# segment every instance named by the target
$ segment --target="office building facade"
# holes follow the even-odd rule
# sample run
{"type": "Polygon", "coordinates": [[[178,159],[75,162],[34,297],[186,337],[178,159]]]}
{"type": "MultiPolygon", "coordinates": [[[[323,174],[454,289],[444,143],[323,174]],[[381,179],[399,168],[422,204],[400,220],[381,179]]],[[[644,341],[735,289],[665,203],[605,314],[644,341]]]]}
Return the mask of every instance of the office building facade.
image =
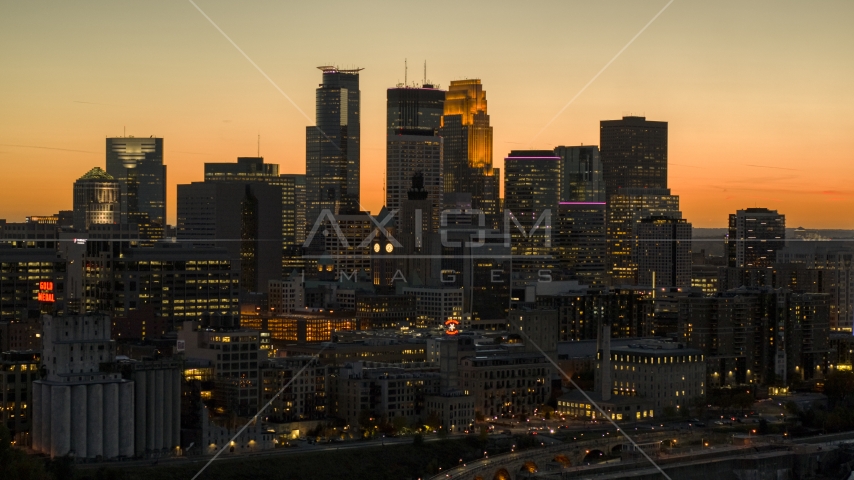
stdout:
{"type": "Polygon", "coordinates": [[[627,116],[619,120],[600,121],[600,155],[605,185],[606,202],[621,189],[630,188],[652,188],[663,189],[668,188],[667,181],[668,122],[648,121],[645,117],[627,116]]]}
{"type": "Polygon", "coordinates": [[[472,208],[481,210],[487,214],[496,214],[499,208],[500,171],[492,166],[493,150],[493,132],[487,112],[486,94],[479,79],[469,79],[452,81],[446,94],[440,134],[444,140],[444,193],[471,193],[472,208]]]}
{"type": "Polygon", "coordinates": [[[235,263],[240,265],[240,286],[243,291],[266,292],[269,280],[281,278],[283,265],[282,220],[282,187],[261,182],[195,182],[188,185],[178,185],[177,237],[181,241],[186,241],[195,246],[216,247],[225,249],[235,263]]]}
{"type": "Polygon", "coordinates": [[[780,214],[775,210],[771,210],[764,208],[749,208],[744,210],[740,210],[729,216],[729,229],[727,241],[728,266],[738,268],[769,268],[776,259],[776,252],[785,246],[785,215],[780,214]]]}
{"type": "Polygon", "coordinates": [[[606,206],[605,202],[561,202],[558,206],[556,224],[553,233],[557,257],[562,275],[569,279],[574,279],[585,285],[602,286],[607,284],[607,249],[606,206]]]}
{"type": "Polygon", "coordinates": [[[322,210],[327,209],[334,212],[359,210],[360,192],[360,108],[359,69],[340,69],[330,66],[317,67],[322,71],[322,82],[316,90],[316,125],[306,127],[306,163],[307,221],[311,225],[322,210]]]}
{"type": "Polygon", "coordinates": [[[94,167],[74,183],[73,194],[74,228],[80,231],[88,230],[89,226],[95,224],[118,224],[121,218],[120,213],[120,184],[108,173],[98,167],[94,167]]]}
{"type": "Polygon", "coordinates": [[[263,157],[238,157],[236,163],[206,163],[204,167],[205,183],[226,182],[240,184],[253,184],[258,183],[265,184],[273,188],[281,189],[281,221],[282,229],[281,233],[283,254],[282,273],[287,274],[294,268],[301,268],[301,263],[294,261],[305,238],[305,176],[298,174],[279,174],[279,165],[265,163],[263,157]]]}
{"type": "Polygon", "coordinates": [[[673,218],[665,216],[655,216],[642,219],[637,223],[635,256],[638,270],[637,283],[644,286],[689,288],[692,282],[692,266],[691,249],[692,225],[683,219],[673,218]]]}
{"type": "Polygon", "coordinates": [[[141,221],[148,221],[162,228],[166,226],[166,190],[167,186],[166,167],[163,163],[164,154],[162,138],[113,137],[106,139],[106,171],[118,181],[120,188],[120,222],[125,223],[137,223],[141,221]],[[147,220],[138,217],[147,215],[147,220]]]}
{"type": "Polygon", "coordinates": [[[642,219],[657,215],[665,215],[674,218],[682,218],[679,209],[679,197],[671,194],[669,189],[658,188],[654,189],[644,188],[623,188],[616,194],[609,197],[607,226],[608,254],[608,263],[611,285],[634,285],[637,280],[637,267],[635,251],[637,244],[636,238],[637,226],[642,219]]]}
{"type": "Polygon", "coordinates": [[[600,154],[598,146],[585,146],[559,146],[554,149],[554,154],[561,158],[561,202],[605,202],[605,188],[600,154]]]}
{"type": "Polygon", "coordinates": [[[560,201],[561,179],[561,159],[549,151],[512,151],[505,161],[504,189],[505,195],[504,203],[505,229],[509,229],[514,263],[514,274],[525,279],[535,279],[539,277],[539,271],[552,269],[556,266],[552,224],[556,217],[560,201]]]}

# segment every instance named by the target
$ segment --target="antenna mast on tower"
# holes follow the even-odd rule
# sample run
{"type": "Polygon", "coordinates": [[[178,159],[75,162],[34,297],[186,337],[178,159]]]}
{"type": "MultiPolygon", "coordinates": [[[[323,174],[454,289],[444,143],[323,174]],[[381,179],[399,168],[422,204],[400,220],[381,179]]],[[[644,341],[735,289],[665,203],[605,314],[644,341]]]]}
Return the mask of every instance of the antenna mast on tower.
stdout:
{"type": "Polygon", "coordinates": [[[408,68],[407,59],[405,59],[405,78],[404,85],[407,86],[408,86],[408,68]]]}

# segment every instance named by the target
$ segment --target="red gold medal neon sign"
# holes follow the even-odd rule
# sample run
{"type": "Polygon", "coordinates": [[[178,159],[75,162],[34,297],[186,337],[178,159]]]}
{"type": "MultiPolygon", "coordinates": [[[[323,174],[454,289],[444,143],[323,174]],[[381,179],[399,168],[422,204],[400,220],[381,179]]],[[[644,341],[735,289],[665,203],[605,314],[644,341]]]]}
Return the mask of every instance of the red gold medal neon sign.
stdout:
{"type": "Polygon", "coordinates": [[[55,302],[54,289],[54,283],[50,281],[43,281],[39,283],[38,302],[53,303],[55,302]]]}

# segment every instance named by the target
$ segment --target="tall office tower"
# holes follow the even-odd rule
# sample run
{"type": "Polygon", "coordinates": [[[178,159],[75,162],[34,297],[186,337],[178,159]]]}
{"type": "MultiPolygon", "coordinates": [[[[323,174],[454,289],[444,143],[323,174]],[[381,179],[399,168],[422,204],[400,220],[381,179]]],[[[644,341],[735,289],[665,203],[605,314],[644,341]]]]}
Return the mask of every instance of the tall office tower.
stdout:
{"type": "Polygon", "coordinates": [[[554,149],[554,154],[562,159],[561,176],[561,202],[605,202],[605,188],[599,150],[598,146],[559,146],[554,149]]]}
{"type": "Polygon", "coordinates": [[[294,234],[295,244],[300,246],[305,242],[306,234],[306,174],[281,174],[280,176],[284,179],[286,188],[293,188],[293,203],[294,205],[293,214],[294,234]]]}
{"type": "Polygon", "coordinates": [[[292,203],[284,204],[283,217],[283,229],[288,230],[293,225],[293,243],[288,245],[289,232],[284,232],[283,278],[291,274],[294,270],[303,271],[307,267],[303,255],[306,236],[306,179],[304,174],[281,174],[283,181],[285,197],[294,199],[292,203]]]}
{"type": "Polygon", "coordinates": [[[727,241],[728,266],[739,268],[770,268],[776,259],[776,252],[785,246],[785,215],[780,214],[775,210],[771,210],[764,208],[749,208],[745,210],[740,210],[729,216],[729,231],[727,241]]]}
{"type": "Polygon", "coordinates": [[[313,224],[322,209],[328,209],[334,213],[341,211],[359,211],[360,191],[360,106],[359,73],[362,69],[345,70],[330,66],[321,66],[322,82],[316,90],[316,125],[306,127],[306,178],[308,223],[313,224]]]}
{"type": "Polygon", "coordinates": [[[407,199],[401,203],[399,217],[399,226],[395,235],[401,244],[401,252],[405,257],[401,258],[398,262],[406,279],[412,281],[417,274],[418,279],[425,281],[430,278],[432,259],[428,257],[440,245],[435,236],[438,229],[438,222],[432,214],[436,206],[429,198],[430,192],[425,188],[423,174],[416,172],[411,176],[411,186],[407,193],[407,199]]]}
{"type": "Polygon", "coordinates": [[[571,279],[576,279],[582,284],[599,287],[607,284],[606,204],[602,202],[561,202],[558,209],[556,226],[553,230],[553,241],[557,250],[557,257],[563,274],[571,279]]]}
{"type": "Polygon", "coordinates": [[[600,121],[600,156],[604,175],[606,202],[622,188],[667,188],[667,122],[648,121],[643,117],[627,116],[620,120],[600,121]]]}
{"type": "MultiPolygon", "coordinates": [[[[399,210],[407,197],[412,176],[417,172],[422,172],[423,185],[433,206],[430,210],[437,224],[443,202],[443,139],[438,135],[446,93],[427,83],[420,88],[404,87],[390,88],[387,92],[387,155],[386,178],[386,207],[391,210],[399,210]]],[[[401,220],[397,217],[395,225],[401,220]]]]}
{"type": "Polygon", "coordinates": [[[283,261],[282,234],[282,187],[261,182],[196,182],[186,185],[178,185],[177,234],[179,240],[188,241],[198,246],[226,248],[234,264],[239,262],[241,274],[240,283],[241,290],[252,292],[266,292],[269,280],[281,278],[283,261]]]}
{"type": "Polygon", "coordinates": [[[117,137],[106,139],[106,171],[118,181],[121,188],[121,223],[143,223],[150,222],[157,225],[161,228],[165,227],[166,217],[166,168],[163,164],[163,138],[153,138],[117,137]],[[147,214],[148,218],[143,217],[147,214]]]}
{"type": "Polygon", "coordinates": [[[555,263],[552,235],[552,221],[556,219],[559,202],[561,178],[561,159],[551,151],[522,151],[510,151],[509,157],[505,158],[504,199],[506,229],[509,229],[512,253],[514,257],[514,278],[520,275],[524,279],[538,278],[537,271],[554,267],[555,263]]]}
{"type": "Polygon", "coordinates": [[[472,198],[472,207],[483,211],[488,214],[498,213],[499,203],[499,187],[500,171],[492,166],[492,153],[493,131],[489,123],[486,96],[479,79],[452,81],[446,95],[440,133],[444,140],[444,193],[470,193],[472,198]]]}
{"type": "Polygon", "coordinates": [[[655,189],[647,188],[623,188],[616,194],[609,197],[608,206],[607,230],[608,250],[608,268],[610,276],[611,285],[633,285],[637,280],[637,265],[635,255],[637,226],[643,218],[647,218],[656,215],[667,215],[673,218],[682,218],[679,209],[679,197],[671,194],[669,189],[659,188],[655,189]]]}
{"type": "Polygon", "coordinates": [[[120,185],[112,176],[99,167],[94,167],[81,177],[74,183],[73,196],[74,228],[81,231],[85,231],[93,224],[117,224],[120,220],[120,185]]]}
{"type": "Polygon", "coordinates": [[[441,126],[442,115],[444,114],[444,107],[446,92],[437,88],[433,85],[425,83],[419,88],[415,87],[401,86],[387,90],[387,136],[398,135],[400,130],[417,131],[427,134],[435,134],[441,126]]]}
{"type": "Polygon", "coordinates": [[[303,243],[305,236],[305,192],[304,175],[294,174],[279,175],[279,165],[264,163],[263,157],[238,157],[237,163],[206,163],[204,167],[205,175],[205,182],[226,182],[250,184],[256,182],[260,182],[281,189],[282,219],[282,248],[285,252],[282,266],[284,275],[289,273],[295,266],[293,257],[298,255],[295,247],[303,243]],[[298,185],[301,179],[302,184],[298,185]]]}
{"type": "Polygon", "coordinates": [[[687,288],[691,286],[692,261],[691,250],[692,225],[685,220],[666,216],[654,216],[642,219],[637,225],[636,236],[637,242],[635,252],[636,260],[638,267],[638,285],[660,287],[672,287],[687,288]]]}

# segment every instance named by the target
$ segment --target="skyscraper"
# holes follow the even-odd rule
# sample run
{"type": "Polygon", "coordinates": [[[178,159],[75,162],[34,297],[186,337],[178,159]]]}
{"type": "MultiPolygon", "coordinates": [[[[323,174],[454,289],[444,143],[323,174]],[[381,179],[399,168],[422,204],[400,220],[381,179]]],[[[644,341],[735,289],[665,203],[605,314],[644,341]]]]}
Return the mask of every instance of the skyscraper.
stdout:
{"type": "Polygon", "coordinates": [[[270,279],[281,279],[283,262],[282,233],[282,187],[261,182],[195,182],[185,185],[178,185],[177,226],[178,240],[189,241],[198,246],[225,248],[234,263],[239,262],[241,270],[240,286],[243,291],[266,292],[270,279]]]}
{"type": "Polygon", "coordinates": [[[279,165],[275,164],[264,163],[263,157],[238,157],[237,163],[205,163],[205,182],[233,182],[244,183],[261,182],[281,189],[282,197],[282,248],[287,252],[283,260],[283,275],[288,274],[294,268],[299,267],[299,263],[294,263],[294,256],[299,255],[296,247],[303,244],[305,237],[305,176],[300,174],[279,174],[279,165]]]}
{"type": "Polygon", "coordinates": [[[667,188],[667,134],[668,126],[667,122],[647,121],[645,117],[627,116],[620,120],[600,121],[600,155],[604,176],[606,199],[607,201],[622,188],[667,188]]]}
{"type": "Polygon", "coordinates": [[[446,92],[434,88],[428,83],[421,88],[401,87],[387,89],[387,151],[386,182],[386,206],[391,210],[399,210],[407,198],[411,180],[416,171],[421,173],[424,189],[432,206],[430,210],[436,225],[439,220],[439,213],[443,204],[443,139],[438,135],[446,92]]]}
{"type": "Polygon", "coordinates": [[[559,146],[554,149],[554,154],[562,158],[561,177],[561,202],[606,202],[604,182],[599,150],[598,146],[559,146]]]}
{"type": "Polygon", "coordinates": [[[492,167],[493,133],[487,112],[486,94],[479,79],[452,81],[446,94],[440,134],[444,139],[444,193],[470,193],[472,197],[472,207],[483,211],[488,214],[496,214],[499,207],[499,188],[500,170],[492,167]]]}
{"type": "Polygon", "coordinates": [[[654,216],[642,219],[637,225],[636,232],[637,243],[635,251],[635,255],[638,267],[638,285],[661,287],[675,287],[686,288],[691,286],[692,261],[691,252],[692,225],[683,219],[669,217],[665,216],[654,216]]]}
{"type": "Polygon", "coordinates": [[[729,231],[727,241],[728,265],[732,267],[743,268],[770,268],[776,259],[776,252],[785,246],[785,215],[780,214],[775,210],[770,210],[766,208],[749,208],[744,210],[740,210],[729,216],[729,231]]]}
{"type": "Polygon", "coordinates": [[[120,185],[112,176],[99,167],[94,167],[75,182],[73,196],[74,228],[81,231],[85,231],[93,224],[118,224],[120,219],[120,185]]]}
{"type": "Polygon", "coordinates": [[[306,182],[308,223],[313,223],[322,209],[328,209],[335,213],[342,211],[358,211],[360,198],[360,104],[359,73],[362,69],[340,69],[330,66],[321,66],[322,82],[316,90],[316,125],[306,127],[306,182]]]}
{"type": "Polygon", "coordinates": [[[148,214],[148,221],[163,228],[166,220],[166,168],[163,164],[163,138],[154,138],[117,137],[106,139],[106,171],[118,181],[121,189],[120,207],[121,223],[133,223],[146,222],[146,219],[139,219],[139,214],[148,214]]]}
{"type": "Polygon", "coordinates": [[[397,135],[401,129],[412,132],[421,131],[426,134],[435,134],[441,126],[441,120],[444,113],[444,107],[446,92],[437,88],[433,85],[425,83],[420,88],[404,86],[387,89],[387,135],[397,135]]]}
{"type": "Polygon", "coordinates": [[[537,278],[537,270],[546,269],[554,265],[552,234],[552,221],[556,216],[560,201],[561,171],[561,158],[554,155],[553,151],[520,150],[511,152],[505,160],[505,198],[504,203],[506,228],[510,228],[510,237],[514,259],[514,272],[520,273],[527,278],[537,278]]]}
{"type": "Polygon", "coordinates": [[[553,240],[556,246],[558,260],[564,274],[571,279],[577,279],[582,284],[594,286],[602,286],[607,284],[607,277],[606,260],[607,254],[606,231],[606,206],[604,202],[561,202],[559,206],[553,240]]]}
{"type": "Polygon", "coordinates": [[[671,194],[670,189],[625,188],[609,198],[608,207],[607,232],[608,246],[608,266],[612,285],[633,285],[637,280],[637,266],[635,253],[636,243],[637,225],[642,219],[657,215],[666,215],[672,218],[682,218],[679,209],[679,197],[671,194]]]}

